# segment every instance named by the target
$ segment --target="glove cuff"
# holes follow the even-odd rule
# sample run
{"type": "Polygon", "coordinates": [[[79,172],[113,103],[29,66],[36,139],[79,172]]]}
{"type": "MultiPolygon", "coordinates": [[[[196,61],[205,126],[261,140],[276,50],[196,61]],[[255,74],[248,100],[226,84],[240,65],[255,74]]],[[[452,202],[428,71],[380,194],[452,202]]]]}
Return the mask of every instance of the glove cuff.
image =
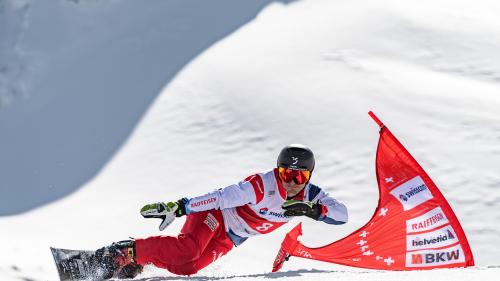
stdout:
{"type": "Polygon", "coordinates": [[[187,198],[183,198],[179,200],[178,199],[177,203],[179,207],[178,208],[175,213],[176,217],[180,217],[186,215],[186,205],[189,201],[189,199],[187,198]]]}
{"type": "Polygon", "coordinates": [[[323,205],[319,203],[315,203],[317,204],[313,204],[313,206],[310,212],[309,212],[305,215],[315,220],[319,220],[323,213],[323,205]]]}

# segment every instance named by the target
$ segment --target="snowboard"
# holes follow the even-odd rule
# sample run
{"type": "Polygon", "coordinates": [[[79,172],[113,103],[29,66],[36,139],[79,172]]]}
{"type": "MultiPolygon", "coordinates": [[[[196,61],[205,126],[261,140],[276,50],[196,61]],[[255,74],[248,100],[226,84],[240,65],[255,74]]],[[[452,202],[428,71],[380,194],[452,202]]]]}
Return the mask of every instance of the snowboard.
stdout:
{"type": "Polygon", "coordinates": [[[58,271],[59,277],[61,281],[77,281],[81,280],[92,281],[101,281],[110,278],[108,270],[94,261],[94,251],[71,250],[50,247],[58,271]]]}

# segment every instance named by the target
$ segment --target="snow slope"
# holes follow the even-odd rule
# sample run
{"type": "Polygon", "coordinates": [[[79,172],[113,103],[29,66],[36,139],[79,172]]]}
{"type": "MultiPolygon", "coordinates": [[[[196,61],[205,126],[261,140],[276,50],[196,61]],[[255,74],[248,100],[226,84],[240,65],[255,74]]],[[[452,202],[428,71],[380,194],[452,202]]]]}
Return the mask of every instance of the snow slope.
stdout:
{"type": "Polygon", "coordinates": [[[0,149],[0,169],[10,171],[3,175],[0,190],[8,191],[0,200],[0,215],[17,214],[66,196],[94,177],[123,144],[139,120],[163,87],[188,63],[209,47],[252,19],[269,1],[218,0],[214,1],[173,1],[153,0],[145,2],[126,0],[85,1],[51,0],[42,1],[26,0],[5,0],[0,3],[0,101],[1,114],[0,130],[5,132],[0,149]]]}
{"type": "MultiPolygon", "coordinates": [[[[365,113],[374,110],[432,177],[454,209],[468,237],[479,268],[407,272],[382,272],[361,270],[294,258],[286,263],[282,273],[270,274],[271,265],[283,236],[296,222],[290,224],[268,235],[251,239],[192,278],[176,277],[162,270],[147,267],[142,280],[225,278],[251,280],[285,277],[291,280],[330,279],[355,280],[486,280],[499,273],[498,264],[500,232],[496,227],[500,221],[500,145],[500,63],[500,22],[497,18],[500,5],[494,1],[484,1],[479,4],[466,1],[358,1],[302,0],[287,4],[259,2],[265,9],[254,19],[239,17],[239,25],[211,37],[211,44],[195,45],[192,37],[179,43],[178,48],[197,46],[198,52],[191,52],[168,75],[169,60],[154,52],[168,45],[163,35],[173,38],[188,36],[181,28],[193,27],[193,21],[182,24],[159,12],[175,5],[184,13],[192,12],[203,1],[149,1],[147,14],[136,1],[81,1],[77,4],[56,0],[35,2],[25,34],[36,28],[35,19],[46,15],[47,9],[59,7],[63,16],[72,8],[79,17],[69,16],[57,24],[75,22],[94,31],[79,41],[72,30],[59,32],[75,36],[60,41],[52,33],[45,41],[32,34],[22,47],[36,46],[40,52],[32,60],[48,59],[36,79],[26,74],[17,82],[7,76],[7,81],[25,85],[27,98],[12,101],[0,110],[0,126],[7,134],[0,139],[3,177],[10,183],[1,189],[6,204],[30,211],[0,218],[0,240],[5,242],[0,260],[0,273],[7,280],[55,280],[56,273],[47,247],[94,248],[131,236],[159,235],[156,222],[141,219],[137,210],[145,203],[195,195],[239,181],[251,173],[273,167],[278,150],[285,144],[296,142],[308,144],[318,156],[313,180],[349,206],[350,220],[348,224],[334,227],[305,220],[303,241],[310,246],[320,246],[345,236],[368,221],[377,203],[374,158],[378,134],[377,127],[365,113]],[[56,161],[47,161],[46,157],[54,154],[74,164],[83,159],[88,170],[76,180],[56,161]],[[110,15],[137,17],[144,29],[134,29],[136,22],[122,21],[111,28],[115,45],[104,39],[109,34],[101,30],[110,15]],[[94,111],[92,104],[99,107],[92,119],[62,126],[52,124],[88,115],[71,114],[76,110],[94,111]],[[96,141],[76,139],[65,150],[50,142],[76,133],[96,141]],[[151,66],[151,71],[127,72],[127,56],[151,66]],[[87,100],[82,97],[94,93],[82,87],[88,80],[92,90],[106,89],[119,92],[115,98],[95,94],[87,100]],[[150,41],[139,35],[164,21],[178,24],[173,32],[167,23],[149,36],[150,41]],[[45,164],[49,172],[38,177],[32,176],[37,165],[24,166],[27,160],[45,164]],[[132,94],[146,89],[149,96],[137,107],[132,94]],[[76,92],[68,98],[55,85],[63,81],[76,92]],[[61,42],[61,52],[42,48],[44,42],[61,42]],[[96,54],[99,59],[86,66],[90,70],[71,76],[96,54]],[[124,105],[122,118],[114,119],[102,112],[113,112],[124,105]],[[101,132],[108,134],[103,141],[112,148],[103,153],[99,140],[101,132]],[[107,130],[123,120],[127,120],[120,132],[107,130]],[[51,110],[72,104],[69,110],[55,115],[51,110]],[[30,198],[39,196],[35,191],[51,195],[40,201],[30,198]],[[81,11],[95,13],[90,21],[81,11]],[[52,180],[65,190],[49,187],[52,180]],[[26,152],[24,160],[18,160],[19,152],[26,152]],[[88,161],[94,154],[101,160],[88,161]],[[108,73],[117,73],[114,79],[109,78],[108,73]]],[[[180,218],[164,234],[175,234],[183,224],[180,218]]],[[[214,14],[226,15],[222,10],[214,10],[214,14]]],[[[246,10],[235,5],[231,11],[246,10]]],[[[23,56],[29,66],[32,58],[23,56]]],[[[16,54],[7,56],[15,61],[16,54]]]]}

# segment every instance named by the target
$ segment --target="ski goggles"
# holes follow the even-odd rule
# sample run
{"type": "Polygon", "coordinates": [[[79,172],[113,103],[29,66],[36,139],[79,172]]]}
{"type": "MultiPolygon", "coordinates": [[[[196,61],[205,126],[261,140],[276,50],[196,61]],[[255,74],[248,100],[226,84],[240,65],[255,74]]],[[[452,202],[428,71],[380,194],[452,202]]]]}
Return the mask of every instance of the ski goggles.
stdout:
{"type": "Polygon", "coordinates": [[[307,170],[296,170],[283,167],[278,167],[278,172],[280,179],[287,183],[289,183],[293,180],[296,184],[303,184],[307,182],[310,178],[311,176],[311,172],[307,170]]]}

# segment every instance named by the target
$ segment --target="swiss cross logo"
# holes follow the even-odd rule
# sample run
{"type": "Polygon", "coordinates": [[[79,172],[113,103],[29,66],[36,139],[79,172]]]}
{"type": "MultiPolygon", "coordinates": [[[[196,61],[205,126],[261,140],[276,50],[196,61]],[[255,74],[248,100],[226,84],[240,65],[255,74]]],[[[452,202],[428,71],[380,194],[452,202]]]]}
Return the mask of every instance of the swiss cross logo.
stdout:
{"type": "Polygon", "coordinates": [[[390,266],[394,263],[396,262],[390,257],[386,258],[388,259],[384,259],[384,262],[389,266],[390,266]]]}
{"type": "Polygon", "coordinates": [[[366,244],[368,242],[366,241],[361,239],[360,241],[356,243],[357,245],[362,246],[366,244]]]}

